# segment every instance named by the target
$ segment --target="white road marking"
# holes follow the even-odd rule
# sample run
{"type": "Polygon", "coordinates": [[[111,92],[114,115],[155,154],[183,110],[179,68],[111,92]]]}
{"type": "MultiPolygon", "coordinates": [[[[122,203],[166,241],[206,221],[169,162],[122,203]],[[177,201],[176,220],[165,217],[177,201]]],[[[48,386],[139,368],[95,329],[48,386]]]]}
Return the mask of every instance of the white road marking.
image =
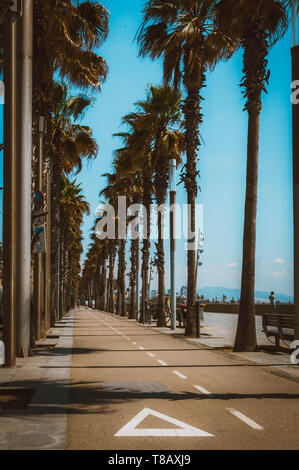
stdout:
{"type": "Polygon", "coordinates": [[[227,408],[228,411],[233,415],[245,423],[252,428],[256,430],[264,430],[264,428],[254,421],[242,413],[238,411],[231,408],[227,408]]]}
{"type": "Polygon", "coordinates": [[[189,425],[183,422],[163,414],[155,411],[148,408],[145,408],[139,413],[131,420],[119,431],[114,435],[117,437],[130,437],[153,436],[176,437],[214,437],[213,435],[204,431],[200,429],[189,425]],[[151,415],[166,421],[178,427],[180,429],[161,428],[135,429],[148,415],[151,415]]]}
{"type": "Polygon", "coordinates": [[[209,395],[213,395],[212,393],[205,389],[205,388],[198,385],[193,385],[197,390],[204,394],[209,395]]]}
{"type": "Polygon", "coordinates": [[[161,360],[157,360],[157,362],[158,362],[163,366],[167,366],[167,362],[166,364],[165,362],[161,360]]]}
{"type": "Polygon", "coordinates": [[[171,371],[176,375],[182,379],[187,379],[187,377],[179,372],[175,370],[171,371]]]}
{"type": "Polygon", "coordinates": [[[148,353],[147,352],[148,356],[153,357],[155,357],[155,355],[149,352],[148,353]]]}
{"type": "Polygon", "coordinates": [[[139,345],[139,349],[144,350],[144,347],[140,346],[139,345]]]}
{"type": "Polygon", "coordinates": [[[132,344],[136,345],[136,342],[132,342],[132,344]]]}

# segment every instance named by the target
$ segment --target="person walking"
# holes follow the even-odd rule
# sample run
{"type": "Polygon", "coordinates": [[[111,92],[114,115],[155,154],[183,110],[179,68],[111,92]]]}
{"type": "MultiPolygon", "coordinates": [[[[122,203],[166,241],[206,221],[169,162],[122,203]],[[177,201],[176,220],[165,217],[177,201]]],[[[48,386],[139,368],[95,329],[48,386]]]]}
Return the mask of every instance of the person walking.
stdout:
{"type": "Polygon", "coordinates": [[[89,309],[88,308],[88,300],[85,300],[85,310],[89,309]]]}

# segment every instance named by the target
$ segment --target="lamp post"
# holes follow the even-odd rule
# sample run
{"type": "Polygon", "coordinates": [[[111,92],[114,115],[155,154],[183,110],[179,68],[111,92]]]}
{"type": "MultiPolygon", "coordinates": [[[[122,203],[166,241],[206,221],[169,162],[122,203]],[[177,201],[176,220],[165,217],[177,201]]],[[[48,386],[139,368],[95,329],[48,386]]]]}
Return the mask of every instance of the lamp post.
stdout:
{"type": "MultiPolygon", "coordinates": [[[[42,280],[43,276],[43,249],[38,249],[35,259],[34,280],[34,307],[35,317],[34,321],[35,325],[35,339],[38,340],[41,338],[42,330],[42,322],[44,330],[44,318],[42,318],[42,314],[44,305],[43,298],[43,284],[42,280]]],[[[37,188],[41,193],[43,189],[43,153],[44,135],[46,128],[46,124],[44,116],[39,116],[39,138],[38,161],[38,171],[37,188]]],[[[44,222],[44,214],[35,221],[36,226],[44,222]]]]}
{"type": "Polygon", "coordinates": [[[176,329],[176,301],[175,278],[175,253],[176,249],[175,238],[176,209],[175,204],[176,206],[176,160],[172,159],[169,163],[169,187],[170,209],[171,207],[170,216],[170,260],[171,282],[171,329],[174,330],[176,329]]]}
{"type": "Polygon", "coordinates": [[[16,260],[16,348],[17,356],[25,357],[28,355],[30,343],[30,282],[31,250],[31,215],[32,193],[31,181],[32,170],[31,166],[32,154],[32,58],[33,36],[33,0],[28,0],[23,3],[23,8],[21,20],[18,25],[18,43],[19,75],[20,79],[18,84],[19,106],[19,119],[17,161],[17,211],[16,260]]]}
{"type": "MultiPolygon", "coordinates": [[[[299,242],[298,244],[299,236],[299,105],[293,99],[292,110],[293,140],[293,204],[294,210],[293,214],[294,220],[294,299],[295,321],[295,339],[299,341],[299,242]]],[[[291,51],[292,57],[292,77],[293,85],[295,81],[299,81],[299,52],[298,29],[298,14],[297,7],[293,7],[292,18],[292,47],[291,51]]]]}
{"type": "MultiPolygon", "coordinates": [[[[136,293],[136,316],[138,322],[139,320],[139,308],[140,304],[139,293],[139,272],[140,256],[139,252],[140,248],[139,226],[139,223],[137,227],[138,237],[136,245],[137,256],[136,267],[136,287],[135,285],[136,293]]],[[[139,211],[137,211],[137,217],[139,217],[139,211]]]]}
{"type": "Polygon", "coordinates": [[[12,2],[3,2],[1,13],[1,20],[4,24],[4,75],[5,95],[4,118],[4,158],[3,175],[4,179],[3,192],[3,311],[5,312],[3,320],[3,338],[5,346],[5,354],[6,366],[14,367],[16,358],[16,339],[15,335],[16,321],[16,224],[17,184],[17,23],[20,11],[20,6],[17,1],[12,2]]]}

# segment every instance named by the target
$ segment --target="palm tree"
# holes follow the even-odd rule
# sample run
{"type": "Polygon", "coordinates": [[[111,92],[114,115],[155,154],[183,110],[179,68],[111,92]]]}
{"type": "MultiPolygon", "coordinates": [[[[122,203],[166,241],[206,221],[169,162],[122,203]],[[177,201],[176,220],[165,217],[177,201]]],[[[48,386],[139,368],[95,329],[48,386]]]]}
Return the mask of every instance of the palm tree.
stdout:
{"type": "Polygon", "coordinates": [[[253,0],[249,2],[244,0],[220,0],[217,6],[217,21],[221,28],[226,31],[238,41],[244,52],[243,57],[243,77],[241,85],[243,89],[243,95],[246,101],[245,108],[248,114],[247,161],[247,171],[245,205],[243,241],[243,254],[241,292],[238,325],[234,348],[235,351],[255,351],[257,344],[255,318],[255,265],[257,194],[258,188],[258,168],[260,117],[262,108],[262,92],[266,90],[270,74],[268,67],[267,56],[270,48],[286,32],[288,24],[288,5],[293,2],[274,0],[253,0]]]}
{"type": "Polygon", "coordinates": [[[80,280],[79,294],[82,301],[86,299],[90,296],[95,297],[96,309],[105,310],[106,284],[106,271],[107,249],[107,240],[98,240],[94,232],[95,228],[94,226],[92,229],[92,234],[90,237],[92,241],[89,246],[89,249],[86,255],[82,276],[80,280]]]}
{"type": "Polygon", "coordinates": [[[143,321],[144,309],[145,303],[149,296],[148,287],[149,270],[150,248],[151,216],[151,208],[153,192],[153,184],[152,180],[154,169],[152,159],[151,139],[147,128],[141,125],[138,119],[135,119],[135,114],[123,117],[123,123],[130,127],[130,131],[114,134],[116,136],[121,137],[125,145],[124,149],[120,149],[116,152],[123,152],[132,157],[128,161],[128,172],[140,172],[141,180],[141,184],[143,188],[141,202],[146,211],[144,223],[146,227],[143,239],[142,254],[142,304],[140,321],[143,321]]]}
{"type": "MultiPolygon", "coordinates": [[[[52,278],[54,279],[57,271],[58,253],[58,247],[60,242],[61,220],[60,206],[62,190],[65,183],[64,176],[74,170],[80,171],[82,166],[82,160],[85,159],[89,160],[97,156],[98,146],[95,140],[92,136],[92,132],[91,128],[79,124],[86,111],[93,103],[93,99],[86,95],[81,94],[76,96],[70,95],[69,89],[65,83],[54,83],[53,98],[53,112],[51,118],[51,138],[50,145],[53,174],[53,182],[51,196],[51,211],[52,241],[52,278]]],[[[52,307],[53,317],[56,309],[56,304],[55,297],[57,294],[57,285],[52,283],[52,307]]]]}
{"type": "MultiPolygon", "coordinates": [[[[53,90],[54,74],[59,75],[70,83],[84,89],[99,90],[106,77],[108,69],[106,62],[94,49],[99,47],[107,37],[108,31],[108,13],[101,3],[86,1],[75,4],[70,0],[52,0],[45,2],[34,0],[33,65],[33,188],[37,183],[38,168],[40,156],[37,150],[39,145],[39,117],[44,116],[48,124],[48,131],[45,136],[43,162],[44,174],[48,178],[42,178],[42,189],[47,195],[47,225],[46,223],[48,245],[51,244],[51,227],[50,216],[53,212],[51,208],[51,183],[58,181],[54,176],[52,169],[50,137],[51,133],[51,113],[54,107],[52,94],[53,90]]],[[[56,259],[49,260],[49,251],[47,251],[46,260],[46,272],[52,271],[53,279],[53,263],[56,264],[56,259]]],[[[51,284],[52,307],[50,311],[54,312],[53,305],[53,289],[51,284]]],[[[47,285],[51,281],[47,279],[47,285]]]]}
{"type": "Polygon", "coordinates": [[[98,146],[96,142],[92,137],[92,132],[91,128],[87,126],[83,126],[78,123],[84,116],[88,108],[93,105],[94,101],[90,96],[82,94],[72,96],[66,83],[54,83],[53,94],[53,111],[51,119],[51,142],[52,158],[61,172],[69,173],[75,169],[80,172],[82,165],[82,158],[90,159],[96,157],[98,150],[98,146]]]}
{"type": "Polygon", "coordinates": [[[82,232],[80,228],[83,222],[83,215],[89,213],[89,206],[81,192],[81,187],[75,180],[71,181],[66,177],[64,179],[64,185],[61,196],[61,251],[62,255],[61,272],[61,312],[63,313],[69,309],[70,305],[70,297],[71,293],[76,294],[78,287],[80,268],[80,256],[82,252],[82,232]]]}
{"type": "MultiPolygon", "coordinates": [[[[115,152],[115,157],[113,165],[117,177],[121,182],[123,195],[125,194],[127,198],[127,205],[135,204],[137,205],[141,202],[143,193],[142,178],[142,174],[140,166],[135,160],[135,156],[131,154],[129,150],[126,149],[115,152]]],[[[139,238],[135,239],[132,237],[130,249],[130,263],[131,263],[129,275],[130,289],[130,300],[129,319],[136,319],[136,314],[137,310],[136,307],[137,297],[139,294],[136,289],[137,287],[137,276],[139,261],[139,238]]],[[[130,222],[136,216],[128,216],[128,222],[130,222]]]]}
{"type": "MultiPolygon", "coordinates": [[[[168,177],[169,159],[175,159],[180,163],[181,157],[181,153],[184,149],[184,141],[183,134],[173,126],[180,126],[180,114],[181,95],[175,90],[167,84],[163,86],[149,86],[147,93],[147,99],[136,103],[137,111],[134,113],[125,117],[124,120],[130,122],[133,120],[138,123],[138,127],[148,134],[152,151],[151,159],[154,173],[154,188],[155,196],[158,206],[162,208],[166,203],[168,183],[168,177]]],[[[166,326],[165,301],[165,265],[164,242],[163,231],[164,233],[164,209],[158,211],[158,243],[156,243],[156,257],[155,262],[158,272],[158,309],[157,313],[158,321],[158,326],[166,326]]]]}
{"type": "Polygon", "coordinates": [[[205,87],[207,69],[214,66],[220,59],[230,57],[234,49],[229,38],[213,25],[213,19],[215,0],[169,0],[148,0],[143,11],[143,21],[137,35],[140,55],[144,57],[148,55],[153,59],[162,57],[164,69],[164,80],[173,82],[175,87],[182,84],[186,92],[186,96],[183,106],[187,161],[182,172],[182,177],[187,193],[187,201],[191,211],[188,227],[189,231],[188,241],[190,245],[188,252],[188,293],[187,300],[188,306],[186,326],[186,335],[195,335],[195,320],[192,308],[196,298],[195,267],[195,204],[198,188],[197,153],[200,143],[198,129],[203,117],[201,112],[202,102],[201,90],[205,87]]]}

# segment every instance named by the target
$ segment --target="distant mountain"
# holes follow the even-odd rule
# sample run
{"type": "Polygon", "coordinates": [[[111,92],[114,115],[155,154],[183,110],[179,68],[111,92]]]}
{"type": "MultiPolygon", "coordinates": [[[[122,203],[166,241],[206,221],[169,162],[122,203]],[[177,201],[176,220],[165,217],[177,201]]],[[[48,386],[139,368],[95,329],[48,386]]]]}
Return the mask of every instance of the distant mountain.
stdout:
{"type": "MultiPolygon", "coordinates": [[[[207,299],[212,300],[217,298],[218,302],[222,300],[224,294],[229,302],[233,297],[237,301],[240,297],[240,289],[234,289],[223,287],[203,287],[199,289],[198,288],[197,292],[200,296],[203,295],[207,299]]],[[[256,301],[264,302],[265,301],[269,301],[270,292],[260,291],[255,291],[255,295],[256,301]]],[[[275,299],[282,303],[293,302],[293,297],[289,295],[280,293],[275,293],[275,299]]]]}

